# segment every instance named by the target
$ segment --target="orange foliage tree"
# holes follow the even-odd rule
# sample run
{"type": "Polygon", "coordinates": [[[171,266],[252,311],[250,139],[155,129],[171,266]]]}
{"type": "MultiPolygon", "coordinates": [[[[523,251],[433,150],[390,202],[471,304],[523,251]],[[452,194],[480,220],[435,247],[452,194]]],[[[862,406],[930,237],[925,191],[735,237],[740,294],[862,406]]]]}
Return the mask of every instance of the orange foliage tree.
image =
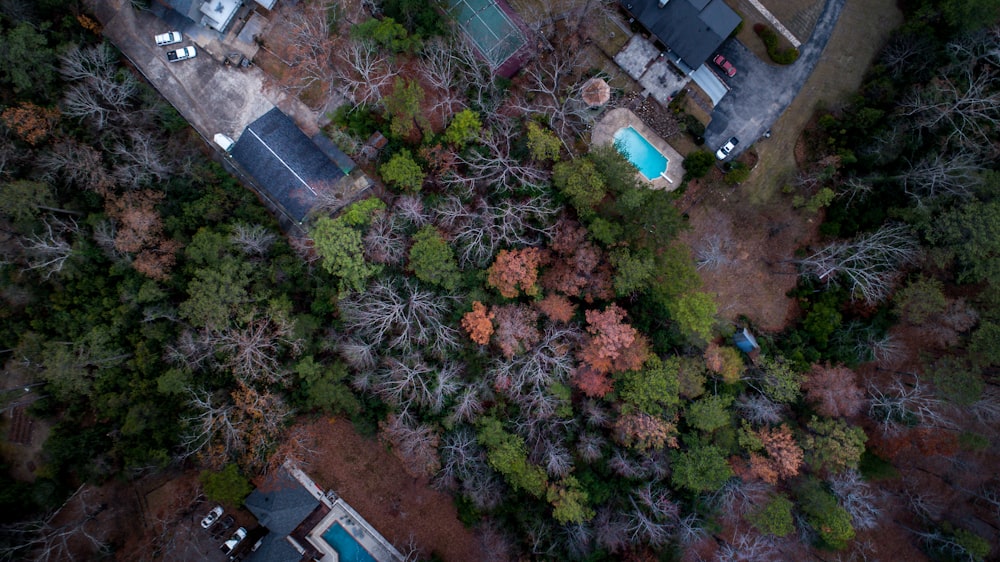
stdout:
{"type": "Polygon", "coordinates": [[[487,283],[498,290],[504,298],[516,298],[522,290],[528,296],[538,295],[539,290],[537,285],[538,269],[546,260],[546,255],[544,251],[533,247],[528,247],[517,250],[501,250],[497,255],[493,265],[488,270],[488,276],[487,283]]]}
{"type": "Polygon", "coordinates": [[[0,120],[20,138],[32,146],[36,145],[46,137],[58,121],[60,116],[58,109],[45,108],[29,102],[22,102],[14,106],[7,107],[0,115],[0,120]]]}
{"type": "Polygon", "coordinates": [[[536,307],[552,321],[562,323],[567,323],[571,320],[576,308],[565,296],[554,294],[548,294],[542,300],[535,303],[536,307]]]}
{"type": "Polygon", "coordinates": [[[756,432],[756,436],[761,442],[767,457],[754,453],[750,453],[750,471],[751,475],[773,484],[779,480],[793,477],[798,474],[803,461],[804,454],[802,448],[797,444],[791,431],[788,427],[784,425],[776,428],[762,428],[756,432]]]}
{"type": "Polygon", "coordinates": [[[471,340],[480,345],[485,345],[489,343],[490,338],[494,331],[492,320],[496,315],[492,312],[488,312],[487,307],[477,300],[473,304],[473,310],[465,314],[461,321],[461,325],[468,333],[471,340]]]}
{"type": "Polygon", "coordinates": [[[588,324],[587,330],[590,334],[584,342],[576,357],[583,363],[574,373],[573,382],[582,391],[589,396],[602,396],[611,390],[612,384],[608,377],[609,373],[640,369],[649,355],[647,339],[624,321],[626,312],[613,303],[605,311],[589,310],[585,313],[588,324]]]}
{"type": "Polygon", "coordinates": [[[117,221],[118,226],[114,238],[114,246],[117,251],[136,255],[131,265],[138,271],[156,280],[165,280],[174,264],[176,251],[180,248],[180,244],[164,236],[162,220],[155,207],[164,197],[163,193],[150,190],[140,190],[117,195],[108,194],[104,205],[108,215],[117,221]]]}

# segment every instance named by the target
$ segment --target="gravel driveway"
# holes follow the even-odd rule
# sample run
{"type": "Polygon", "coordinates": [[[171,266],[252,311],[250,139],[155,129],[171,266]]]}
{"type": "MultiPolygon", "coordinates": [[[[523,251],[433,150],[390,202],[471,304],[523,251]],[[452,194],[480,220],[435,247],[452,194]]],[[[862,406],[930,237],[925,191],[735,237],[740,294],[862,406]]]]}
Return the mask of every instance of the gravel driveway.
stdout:
{"type": "Polygon", "coordinates": [[[723,77],[732,90],[715,108],[705,134],[706,149],[713,151],[731,137],[736,136],[740,141],[730,158],[739,154],[761,137],[792,102],[814,69],[832,33],[846,0],[827,0],[810,38],[800,49],[800,58],[789,66],[775,66],[761,61],[748,49],[736,40],[728,40],[719,51],[737,67],[739,73],[733,78],[723,77]]]}

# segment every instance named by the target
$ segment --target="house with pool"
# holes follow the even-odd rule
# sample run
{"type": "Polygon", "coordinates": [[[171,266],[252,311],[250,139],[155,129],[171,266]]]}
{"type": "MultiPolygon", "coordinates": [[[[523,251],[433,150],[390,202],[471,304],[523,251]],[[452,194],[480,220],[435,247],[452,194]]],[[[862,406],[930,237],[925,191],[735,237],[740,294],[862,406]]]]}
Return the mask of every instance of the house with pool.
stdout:
{"type": "Polygon", "coordinates": [[[638,170],[639,177],[649,184],[651,188],[670,191],[680,186],[684,173],[681,163],[684,159],[676,150],[660,137],[633,112],[625,108],[617,108],[610,111],[595,124],[591,133],[591,145],[613,144],[638,170]]]}
{"type": "Polygon", "coordinates": [[[252,549],[245,558],[248,562],[295,562],[317,560],[321,562],[402,562],[405,558],[356,511],[334,492],[324,491],[302,471],[287,464],[266,483],[249,495],[244,504],[257,518],[259,523],[269,531],[252,549]]]}

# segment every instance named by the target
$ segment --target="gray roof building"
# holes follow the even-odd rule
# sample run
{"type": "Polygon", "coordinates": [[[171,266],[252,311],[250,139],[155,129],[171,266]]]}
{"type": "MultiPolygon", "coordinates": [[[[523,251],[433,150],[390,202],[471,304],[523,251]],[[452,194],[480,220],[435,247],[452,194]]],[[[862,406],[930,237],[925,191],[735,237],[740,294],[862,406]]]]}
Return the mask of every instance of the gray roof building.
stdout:
{"type": "Polygon", "coordinates": [[[621,0],[621,6],[662,43],[679,59],[692,70],[700,67],[735,29],[741,20],[740,16],[721,0],[621,0]]]}
{"type": "Polygon", "coordinates": [[[259,189],[270,199],[281,206],[294,221],[302,222],[317,201],[319,192],[334,189],[339,180],[347,174],[354,165],[353,161],[328,141],[321,147],[307,136],[279,108],[274,108],[249,125],[233,146],[230,152],[233,158],[253,179],[259,189]]]}
{"type": "Polygon", "coordinates": [[[245,505],[257,518],[259,522],[271,532],[269,536],[273,535],[282,538],[288,535],[320,505],[320,501],[311,494],[296,480],[282,469],[265,487],[254,490],[245,501],[245,505]]]}

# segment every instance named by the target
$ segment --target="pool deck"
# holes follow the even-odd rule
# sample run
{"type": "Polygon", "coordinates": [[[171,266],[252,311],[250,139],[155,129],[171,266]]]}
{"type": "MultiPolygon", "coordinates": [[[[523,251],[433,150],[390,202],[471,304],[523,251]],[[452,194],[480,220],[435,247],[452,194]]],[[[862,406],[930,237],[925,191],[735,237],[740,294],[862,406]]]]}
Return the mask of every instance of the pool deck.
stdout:
{"type": "Polygon", "coordinates": [[[322,554],[321,562],[338,562],[339,558],[335,550],[323,538],[323,534],[335,523],[340,524],[376,560],[380,562],[402,562],[404,557],[352,508],[338,497],[332,504],[330,510],[306,537],[311,546],[322,554]]]}
{"type": "Polygon", "coordinates": [[[598,122],[594,125],[591,135],[591,144],[597,146],[613,143],[615,133],[623,128],[631,126],[645,138],[668,159],[666,178],[661,177],[650,181],[638,171],[637,176],[649,184],[652,189],[662,189],[670,192],[680,186],[684,173],[682,165],[683,157],[671,146],[664,140],[653,132],[636,114],[625,108],[617,108],[610,111],[598,122]]]}

